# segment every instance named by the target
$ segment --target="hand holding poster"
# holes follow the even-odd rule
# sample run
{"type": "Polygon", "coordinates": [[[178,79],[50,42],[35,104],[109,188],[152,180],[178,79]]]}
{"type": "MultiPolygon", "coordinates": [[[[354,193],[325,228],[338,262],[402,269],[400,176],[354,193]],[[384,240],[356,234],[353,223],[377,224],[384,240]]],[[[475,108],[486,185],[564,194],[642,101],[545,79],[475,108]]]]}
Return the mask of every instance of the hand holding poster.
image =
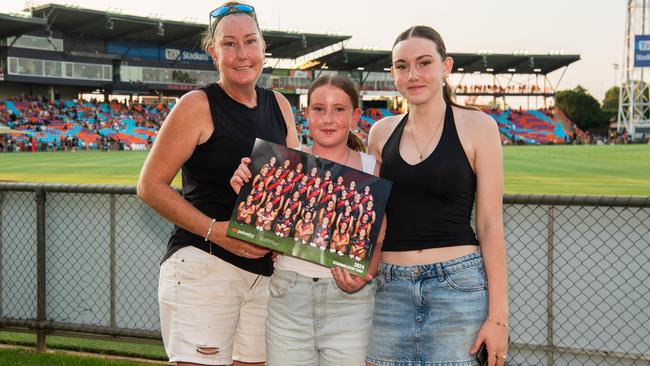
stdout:
{"type": "Polygon", "coordinates": [[[246,241],[329,267],[338,266],[363,277],[367,272],[380,227],[391,186],[391,182],[349,167],[299,151],[258,139],[251,155],[252,162],[249,167],[253,178],[241,188],[228,228],[228,236],[246,241]]]}

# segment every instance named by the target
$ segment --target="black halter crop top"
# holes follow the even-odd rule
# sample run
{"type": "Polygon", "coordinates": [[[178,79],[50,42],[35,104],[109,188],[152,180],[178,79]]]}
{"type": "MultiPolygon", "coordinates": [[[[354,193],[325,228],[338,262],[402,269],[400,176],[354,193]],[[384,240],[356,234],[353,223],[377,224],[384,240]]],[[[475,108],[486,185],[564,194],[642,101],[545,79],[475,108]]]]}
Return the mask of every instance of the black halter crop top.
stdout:
{"type": "Polygon", "coordinates": [[[402,158],[399,147],[402,135],[408,119],[408,114],[403,117],[385,144],[382,153],[382,162],[380,176],[393,182],[392,188],[386,211],[387,219],[387,229],[382,251],[407,251],[461,245],[478,245],[478,241],[470,223],[476,190],[476,177],[458,137],[451,105],[447,104],[443,128],[439,143],[432,153],[418,164],[411,165],[402,158]]]}

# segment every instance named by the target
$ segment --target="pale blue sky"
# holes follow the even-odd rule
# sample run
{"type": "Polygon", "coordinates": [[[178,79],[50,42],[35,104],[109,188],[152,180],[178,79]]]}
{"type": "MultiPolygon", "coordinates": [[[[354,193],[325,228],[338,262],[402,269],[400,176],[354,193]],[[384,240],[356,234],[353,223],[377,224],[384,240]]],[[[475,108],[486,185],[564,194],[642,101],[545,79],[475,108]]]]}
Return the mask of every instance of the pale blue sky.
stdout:
{"type": "MultiPolygon", "coordinates": [[[[601,101],[605,91],[615,83],[614,63],[622,64],[625,15],[625,0],[466,0],[462,1],[412,0],[385,1],[333,0],[324,1],[272,0],[247,0],[256,8],[261,26],[273,29],[297,29],[312,33],[339,32],[353,36],[346,46],[352,48],[374,46],[380,49],[389,49],[398,33],[414,24],[431,25],[441,33],[450,52],[475,52],[480,49],[490,49],[496,52],[510,53],[514,50],[527,50],[532,53],[546,53],[551,50],[562,50],[567,54],[580,54],[582,59],[569,67],[559,89],[571,88],[580,83],[601,101]]],[[[122,9],[122,13],[145,16],[154,13],[165,19],[181,20],[191,18],[206,24],[209,11],[218,6],[222,1],[192,0],[177,1],[127,0],[78,0],[73,2],[51,1],[58,3],[76,4],[82,7],[107,10],[108,6],[122,9]]],[[[21,10],[25,2],[4,0],[0,10],[4,13],[21,10]]],[[[557,71],[549,77],[555,82],[560,76],[557,71]]],[[[615,79],[620,82],[620,69],[615,79]]]]}

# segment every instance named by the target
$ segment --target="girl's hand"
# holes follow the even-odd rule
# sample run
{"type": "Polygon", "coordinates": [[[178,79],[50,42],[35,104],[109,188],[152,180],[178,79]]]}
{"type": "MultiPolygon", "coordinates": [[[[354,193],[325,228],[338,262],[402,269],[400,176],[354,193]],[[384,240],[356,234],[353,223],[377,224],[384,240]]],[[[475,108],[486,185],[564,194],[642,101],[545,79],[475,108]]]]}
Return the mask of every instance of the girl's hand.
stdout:
{"type": "Polygon", "coordinates": [[[347,271],[337,267],[331,268],[331,272],[339,288],[347,292],[352,293],[359,291],[365,284],[374,278],[369,274],[364,277],[360,277],[356,275],[352,275],[347,271]]]}
{"type": "Polygon", "coordinates": [[[231,186],[235,192],[235,193],[239,194],[241,187],[246,183],[248,183],[252,175],[248,167],[252,160],[248,157],[241,158],[241,162],[237,169],[234,173],[230,181],[231,186]]]}
{"type": "Polygon", "coordinates": [[[504,366],[506,360],[508,356],[508,328],[507,324],[490,318],[488,318],[483,324],[469,353],[474,354],[478,351],[479,347],[482,343],[486,344],[488,352],[488,366],[504,366]]]}

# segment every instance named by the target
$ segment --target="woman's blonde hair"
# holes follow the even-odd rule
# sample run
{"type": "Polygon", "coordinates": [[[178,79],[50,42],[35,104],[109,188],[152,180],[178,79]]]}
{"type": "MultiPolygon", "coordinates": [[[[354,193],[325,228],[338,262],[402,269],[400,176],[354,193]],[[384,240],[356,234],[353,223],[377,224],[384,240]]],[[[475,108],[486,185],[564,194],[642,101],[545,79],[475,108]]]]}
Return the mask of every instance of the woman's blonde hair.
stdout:
{"type": "MultiPolygon", "coordinates": [[[[213,48],[214,41],[214,37],[218,23],[221,17],[210,22],[205,30],[201,34],[201,48],[207,53],[209,53],[209,49],[213,48]]],[[[240,12],[231,14],[244,14],[250,16],[254,21],[260,37],[262,37],[262,33],[254,11],[250,13],[246,13],[240,12]]],[[[218,7],[241,5],[249,5],[240,2],[232,1],[227,1],[218,7]]],[[[230,15],[227,14],[223,16],[230,15]]]]}

